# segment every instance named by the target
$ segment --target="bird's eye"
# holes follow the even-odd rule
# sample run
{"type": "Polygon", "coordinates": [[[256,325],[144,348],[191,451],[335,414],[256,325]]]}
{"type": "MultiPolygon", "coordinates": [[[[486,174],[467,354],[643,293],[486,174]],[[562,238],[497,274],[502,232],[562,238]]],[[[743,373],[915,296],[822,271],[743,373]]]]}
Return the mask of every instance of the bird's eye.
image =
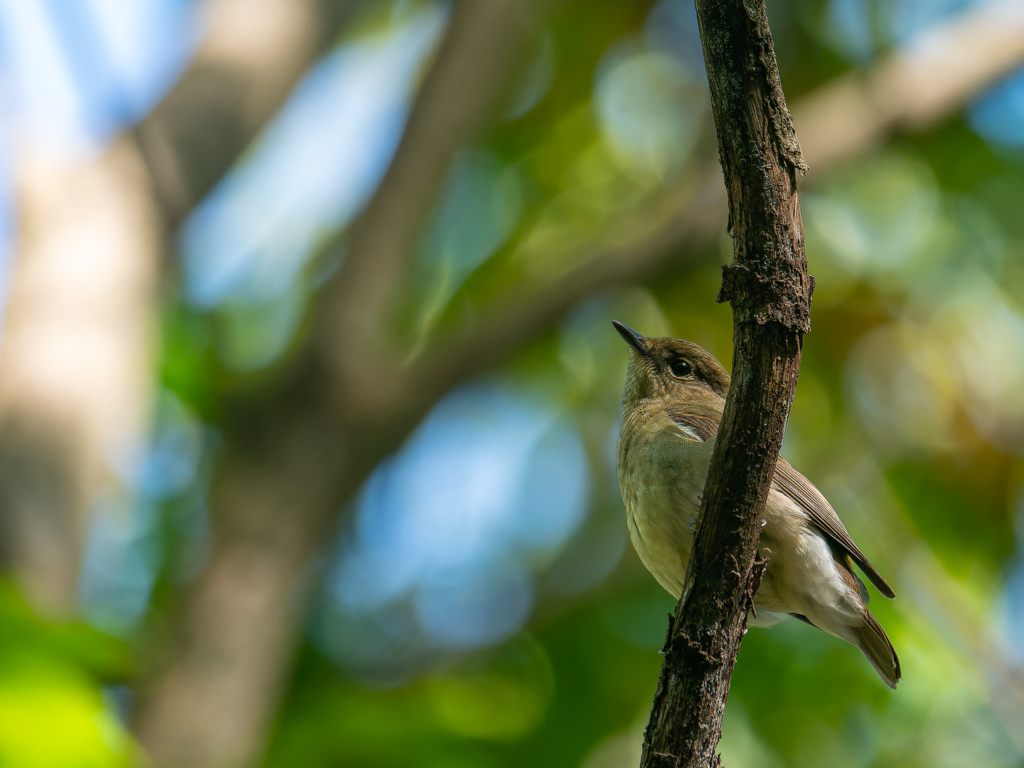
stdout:
{"type": "Polygon", "coordinates": [[[673,375],[678,378],[684,378],[692,374],[692,370],[690,364],[684,360],[680,360],[673,362],[670,366],[670,370],[673,375]]]}

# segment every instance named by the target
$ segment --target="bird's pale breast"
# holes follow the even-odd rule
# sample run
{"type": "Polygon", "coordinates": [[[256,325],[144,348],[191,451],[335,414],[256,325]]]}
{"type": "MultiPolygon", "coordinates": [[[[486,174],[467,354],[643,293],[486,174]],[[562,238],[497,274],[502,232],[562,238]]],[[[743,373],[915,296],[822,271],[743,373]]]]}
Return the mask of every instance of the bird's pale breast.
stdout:
{"type": "MultiPolygon", "coordinates": [[[[663,414],[635,412],[624,421],[618,448],[618,472],[631,540],[643,563],[665,589],[679,599],[692,546],[700,502],[715,440],[700,441],[663,414]]],[[[756,596],[757,617],[750,617],[750,624],[768,626],[795,614],[816,618],[822,607],[854,618],[858,609],[855,597],[837,575],[833,557],[822,537],[807,526],[807,516],[792,500],[773,489],[769,496],[760,546],[770,551],[768,569],[756,596]]],[[[829,630],[834,622],[822,616],[819,625],[829,630]]]]}
{"type": "Polygon", "coordinates": [[[691,438],[662,414],[634,415],[624,423],[618,447],[618,472],[631,540],[642,561],[665,589],[678,598],[681,592],[686,565],[692,548],[694,530],[713,442],[705,443],[691,438]]]}

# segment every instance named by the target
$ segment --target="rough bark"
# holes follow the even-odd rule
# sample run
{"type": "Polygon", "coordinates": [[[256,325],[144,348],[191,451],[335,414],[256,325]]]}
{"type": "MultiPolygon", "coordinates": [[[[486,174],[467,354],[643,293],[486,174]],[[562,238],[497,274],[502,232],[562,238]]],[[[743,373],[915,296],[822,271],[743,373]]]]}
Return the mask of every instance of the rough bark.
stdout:
{"type": "MultiPolygon", "coordinates": [[[[157,236],[172,229],[231,166],[306,70],[334,39],[355,2],[348,0],[211,0],[207,2],[210,36],[173,90],[137,131],[152,178],[133,172],[132,195],[140,205],[154,207],[154,184],[162,207],[159,220],[138,250],[134,267],[150,275],[163,250],[157,236]]],[[[331,498],[344,498],[437,400],[452,387],[510,355],[541,334],[579,300],[614,285],[643,278],[678,261],[683,241],[691,254],[710,240],[721,193],[701,184],[697,194],[703,215],[688,212],[634,247],[606,253],[551,284],[525,286],[506,297],[467,337],[450,340],[404,374],[406,407],[379,429],[366,417],[359,428],[344,431],[360,448],[353,457],[337,447],[325,474],[346,466],[345,477],[332,480],[331,498]]],[[[1024,53],[1021,20],[1013,0],[973,9],[928,36],[941,39],[941,45],[918,46],[894,56],[868,73],[844,79],[811,98],[800,132],[815,170],[857,155],[895,129],[936,121],[959,107],[970,94],[1015,67],[1024,53]],[[957,77],[919,77],[943,65],[957,77]],[[843,116],[839,126],[850,131],[837,133],[835,115],[843,116]]],[[[2,362],[0,381],[18,419],[37,419],[34,426],[9,421],[1,431],[5,455],[0,517],[17,515],[37,527],[27,544],[3,532],[0,541],[8,554],[51,565],[30,567],[46,581],[37,585],[67,606],[72,599],[84,517],[63,516],[90,493],[82,492],[80,449],[66,450],[67,437],[81,433],[65,415],[50,425],[19,404],[18,397],[43,395],[47,389],[32,383],[13,393],[29,380],[2,362]]],[[[254,514],[249,528],[225,521],[220,529],[236,531],[221,548],[252,546],[231,560],[245,560],[254,551],[288,550],[281,561],[290,564],[261,580],[235,569],[244,604],[232,626],[251,637],[265,631],[274,615],[283,621],[281,638],[268,638],[269,653],[262,662],[245,661],[243,668],[259,664],[267,674],[253,678],[255,691],[278,679],[301,618],[302,553],[312,549],[324,524],[330,526],[336,507],[327,510],[327,523],[284,500],[271,506],[272,495],[262,493],[272,475],[289,465],[255,462],[264,473],[250,476],[224,469],[237,483],[224,483],[218,508],[275,508],[254,514]],[[245,500],[229,501],[233,488],[249,489],[245,500]]],[[[131,392],[101,387],[99,405],[81,407],[73,418],[96,419],[113,404],[120,418],[146,410],[135,406],[149,381],[130,382],[131,392]]],[[[116,323],[130,343],[119,350],[142,369],[152,353],[145,335],[151,323],[151,305],[116,323]]],[[[48,378],[68,388],[52,400],[68,410],[79,399],[82,370],[99,376],[101,360],[95,357],[69,375],[48,378]]],[[[22,301],[22,279],[16,275],[9,307],[12,317],[22,301]]],[[[3,355],[13,354],[15,321],[7,321],[3,355]]],[[[109,253],[120,249],[112,228],[99,249],[109,253]]],[[[135,306],[152,299],[151,285],[135,292],[135,306]]],[[[120,305],[108,295],[96,305],[111,310],[120,305]]],[[[222,605],[213,600],[203,604],[219,618],[222,605]]],[[[238,719],[248,727],[260,719],[244,712],[238,719]]],[[[79,213],[87,220],[98,221],[88,204],[79,213]]],[[[73,307],[54,292],[51,306],[73,307]]],[[[32,344],[37,349],[58,349],[59,344],[32,344]]],[[[112,281],[116,293],[130,283],[112,281]]],[[[130,274],[131,286],[147,285],[130,274]]],[[[70,322],[66,328],[78,332],[85,328],[70,322]]],[[[127,148],[116,149],[123,165],[127,148]]],[[[303,498],[317,495],[303,486],[303,498]]]]}
{"type": "Polygon", "coordinates": [[[734,244],[734,263],[724,268],[720,301],[730,301],[734,315],[734,352],[732,381],[702,500],[700,519],[682,596],[665,642],[663,666],[645,739],[641,765],[647,768],[720,765],[716,750],[733,669],[745,626],[766,563],[757,552],[763,514],[797,381],[803,334],[808,331],[813,279],[808,276],[795,177],[806,168],[782,91],[764,4],[755,0],[696,0],[697,12],[728,198],[730,229],[734,244]]]}
{"type": "MultiPolygon", "coordinates": [[[[364,299],[374,315],[386,314],[388,292],[395,290],[369,263],[339,275],[323,298],[314,361],[294,376],[317,382],[324,389],[256,393],[250,404],[236,403],[225,426],[229,454],[218,476],[212,505],[217,524],[210,570],[201,577],[176,625],[183,642],[141,698],[136,729],[162,765],[203,765],[210,754],[238,756],[257,752],[284,681],[301,628],[310,554],[329,540],[342,504],[449,389],[507,358],[542,333],[577,302],[606,288],[643,278],[697,252],[716,237],[723,197],[717,169],[712,180],[701,177],[688,209],[636,246],[607,252],[552,283],[515,288],[465,336],[442,340],[404,369],[389,349],[367,347],[364,339],[380,337],[366,315],[333,314],[330,306],[358,294],[359,270],[380,294],[364,299]],[[225,737],[213,733],[216,712],[239,714],[225,737]],[[238,659],[213,676],[210,664],[217,657],[238,659]],[[267,415],[289,402],[294,408],[279,410],[280,421],[267,422],[267,415]],[[306,440],[317,448],[308,453],[297,448],[306,440]],[[241,608],[229,607],[235,598],[245,603],[241,608]],[[289,418],[307,425],[289,428],[289,418]]],[[[360,224],[363,244],[387,242],[390,279],[403,274],[402,263],[435,186],[419,187],[414,198],[397,197],[398,184],[381,185],[360,224]],[[388,227],[406,232],[396,243],[371,230],[388,227]]],[[[453,141],[451,131],[470,131],[477,118],[471,112],[461,127],[410,131],[393,163],[426,162],[437,184],[438,158],[420,158],[437,151],[432,136],[441,138],[448,159],[462,141],[453,141]]],[[[450,94],[457,86],[443,87],[426,82],[411,119],[429,127],[448,111],[430,108],[433,116],[417,116],[431,93],[450,94]]],[[[828,162],[847,160],[870,146],[848,144],[828,162]]],[[[437,61],[451,79],[478,74],[437,61]]],[[[370,259],[374,249],[364,246],[349,249],[348,259],[370,259]]],[[[883,130],[901,125],[898,112],[883,130]]],[[[399,180],[406,172],[397,168],[391,172],[399,180]]],[[[908,69],[922,62],[906,59],[908,69]]],[[[507,32],[520,30],[510,22],[507,32]]]]}

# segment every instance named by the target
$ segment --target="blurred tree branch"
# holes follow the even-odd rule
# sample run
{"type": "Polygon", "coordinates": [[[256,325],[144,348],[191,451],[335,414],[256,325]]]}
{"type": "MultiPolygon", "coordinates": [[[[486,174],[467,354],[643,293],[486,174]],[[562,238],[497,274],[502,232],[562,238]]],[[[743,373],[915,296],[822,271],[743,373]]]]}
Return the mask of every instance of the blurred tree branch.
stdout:
{"type": "Polygon", "coordinates": [[[702,497],[699,521],[682,594],[666,637],[662,669],[643,746],[642,767],[702,768],[720,765],[716,752],[734,665],[767,560],[757,558],[763,515],[797,384],[804,334],[810,330],[810,302],[815,280],[808,275],[796,175],[806,169],[782,90],[765,5],[742,0],[725,3],[697,0],[696,7],[729,205],[729,226],[734,246],[734,263],[724,268],[720,301],[730,301],[734,311],[733,374],[702,497]]]}
{"type": "Polygon", "coordinates": [[[0,361],[0,551],[37,607],[57,616],[72,612],[84,533],[100,488],[111,481],[110,464],[139,452],[151,408],[156,299],[163,239],[233,165],[262,126],[276,113],[309,66],[328,48],[361,0],[210,0],[202,8],[209,32],[176,86],[135,130],[146,164],[133,143],[122,138],[98,159],[56,162],[23,151],[17,162],[18,204],[21,227],[0,361]],[[83,264],[92,264],[87,276],[80,272],[83,264]]]}
{"type": "MultiPolygon", "coordinates": [[[[408,128],[387,176],[351,232],[346,260],[323,294],[310,345],[291,368],[273,382],[225,403],[227,446],[212,495],[216,539],[209,567],[196,583],[176,621],[174,650],[140,702],[136,728],[159,765],[235,765],[252,758],[262,743],[298,639],[310,581],[309,560],[317,549],[330,544],[340,508],[378,463],[395,449],[444,393],[536,339],[577,302],[600,291],[679,265],[720,231],[725,215],[718,173],[699,173],[682,212],[633,245],[603,253],[549,283],[524,285],[512,291],[466,335],[441,340],[403,369],[398,351],[376,341],[387,334],[392,300],[402,288],[413,242],[455,154],[472,136],[522,41],[525,3],[458,3],[447,40],[415,104],[408,128]],[[456,93],[464,93],[467,104],[457,109],[441,108],[456,93]],[[493,59],[484,66],[472,58],[483,55],[493,59]]],[[[867,149],[868,142],[847,142],[841,153],[824,152],[818,170],[867,149]]],[[[1011,55],[976,76],[978,86],[1007,70],[1011,55]]],[[[916,59],[898,66],[886,61],[890,77],[910,80],[916,59]]],[[[903,124],[897,109],[878,130],[888,132],[903,124]]],[[[828,148],[828,137],[812,131],[806,143],[828,148]]],[[[951,110],[968,92],[959,86],[960,97],[935,99],[951,110]]]]}
{"type": "Polygon", "coordinates": [[[268,391],[252,392],[226,400],[223,425],[227,444],[212,491],[215,542],[209,566],[196,583],[178,618],[172,654],[142,699],[136,721],[138,735],[158,766],[246,766],[257,755],[282,692],[301,626],[310,575],[308,561],[316,549],[331,542],[338,506],[351,495],[381,457],[393,449],[435,402],[406,391],[392,351],[373,344],[386,324],[389,301],[399,288],[421,224],[433,204],[457,151],[472,139],[502,89],[528,38],[537,4],[518,0],[467,0],[457,3],[440,50],[416,100],[398,151],[386,176],[352,229],[345,261],[324,292],[310,347],[291,371],[268,391]]]}
{"type": "Polygon", "coordinates": [[[487,112],[502,93],[508,73],[520,54],[527,22],[533,3],[510,4],[510,0],[491,0],[487,2],[458,4],[449,32],[429,76],[424,83],[395,156],[375,194],[345,237],[347,252],[339,274],[324,291],[314,342],[350,398],[355,390],[358,401],[383,403],[399,393],[390,389],[388,378],[398,378],[401,354],[393,348],[382,348],[396,297],[406,285],[406,271],[413,258],[415,241],[458,151],[466,146],[467,138],[475,136],[487,112]]]}
{"type": "MultiPolygon", "coordinates": [[[[884,59],[867,72],[855,72],[835,80],[794,104],[793,118],[810,171],[802,186],[812,186],[832,168],[861,155],[898,130],[924,130],[959,110],[974,95],[1024,62],[1024,17],[1017,2],[1002,1],[982,4],[924,33],[913,45],[884,59]]],[[[648,235],[631,244],[602,250],[590,258],[571,261],[579,265],[549,283],[520,286],[495,302],[464,337],[440,341],[430,353],[422,355],[409,378],[431,382],[434,390],[454,387],[454,371],[481,372],[540,335],[581,300],[629,282],[644,280],[678,265],[683,257],[696,255],[719,237],[726,213],[725,196],[718,167],[699,166],[690,180],[678,212],[648,235]]]]}
{"type": "Polygon", "coordinates": [[[162,207],[164,227],[171,232],[230,169],[265,124],[276,114],[300,79],[329,48],[365,0],[210,0],[200,9],[207,29],[203,41],[177,83],[135,129],[137,141],[150,171],[151,184],[162,207]]]}
{"type": "Polygon", "coordinates": [[[57,162],[37,153],[22,153],[15,162],[18,199],[18,250],[6,313],[0,364],[0,545],[5,562],[36,609],[61,619],[73,612],[81,552],[89,519],[101,489],[125,477],[114,477],[114,468],[130,474],[129,460],[141,451],[151,403],[152,351],[155,331],[152,314],[158,262],[141,256],[159,251],[155,212],[146,193],[146,171],[127,142],[119,142],[101,158],[57,162]]]}
{"type": "Polygon", "coordinates": [[[1019,66],[1024,58],[1024,13],[1016,0],[996,0],[974,6],[968,11],[926,31],[903,50],[898,51],[866,72],[854,72],[837,80],[801,102],[794,112],[794,122],[800,129],[804,150],[812,169],[829,166],[879,143],[891,132],[899,130],[919,131],[962,108],[970,98],[1019,66]]]}

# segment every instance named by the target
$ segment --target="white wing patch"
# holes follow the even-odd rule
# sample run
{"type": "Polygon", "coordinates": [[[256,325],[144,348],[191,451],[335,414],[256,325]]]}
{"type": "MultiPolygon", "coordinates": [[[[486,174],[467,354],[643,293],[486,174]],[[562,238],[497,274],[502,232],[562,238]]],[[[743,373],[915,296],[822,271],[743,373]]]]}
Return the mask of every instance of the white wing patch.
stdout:
{"type": "Polygon", "coordinates": [[[674,421],[675,426],[685,435],[689,438],[703,443],[703,440],[697,432],[690,426],[674,421]]]}

